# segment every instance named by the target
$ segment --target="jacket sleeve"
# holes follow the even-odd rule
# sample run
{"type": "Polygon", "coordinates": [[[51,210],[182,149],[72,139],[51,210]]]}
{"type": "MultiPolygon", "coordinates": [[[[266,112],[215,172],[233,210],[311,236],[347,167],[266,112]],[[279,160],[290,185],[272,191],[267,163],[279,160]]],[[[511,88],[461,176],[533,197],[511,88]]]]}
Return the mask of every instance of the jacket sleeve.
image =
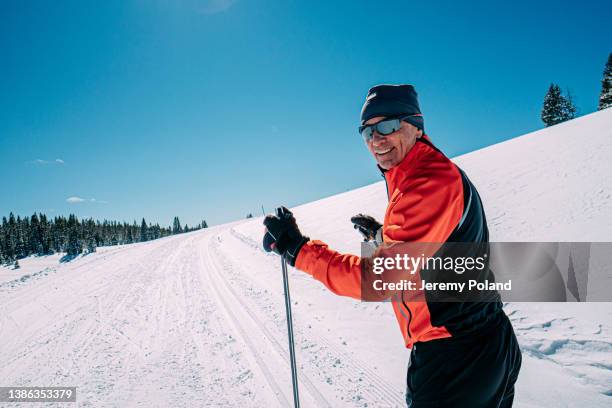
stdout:
{"type": "Polygon", "coordinates": [[[359,256],[347,254],[341,254],[331,249],[324,243],[318,240],[311,240],[304,245],[300,251],[296,260],[296,268],[307,273],[324,284],[329,290],[338,295],[361,299],[361,266],[362,260],[359,256]]]}

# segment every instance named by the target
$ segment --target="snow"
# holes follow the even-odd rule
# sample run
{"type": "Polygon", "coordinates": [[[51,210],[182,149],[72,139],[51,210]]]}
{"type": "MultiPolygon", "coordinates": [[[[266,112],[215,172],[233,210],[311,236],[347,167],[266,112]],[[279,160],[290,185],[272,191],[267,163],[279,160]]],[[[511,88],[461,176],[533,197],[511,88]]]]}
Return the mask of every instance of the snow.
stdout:
{"type": "MultiPolygon", "coordinates": [[[[37,386],[77,386],[77,406],[240,406],[245,407],[290,406],[292,401],[280,259],[261,250],[262,219],[255,218],[144,243],[107,248],[62,264],[59,255],[21,259],[19,269],[0,267],[0,385],[37,386]]],[[[612,228],[612,166],[608,159],[612,153],[612,108],[455,158],[477,186],[483,197],[493,241],[609,241],[612,228]]],[[[309,407],[376,407],[403,406],[408,355],[389,304],[362,303],[335,296],[308,275],[289,268],[302,406],[309,407]]],[[[559,407],[579,405],[591,407],[612,406],[612,309],[609,303],[514,303],[505,305],[523,351],[523,366],[517,387],[516,407],[559,407]]],[[[386,204],[385,187],[382,182],[293,208],[302,232],[343,252],[359,253],[359,235],[352,227],[349,218],[360,211],[382,219],[386,204]]]]}

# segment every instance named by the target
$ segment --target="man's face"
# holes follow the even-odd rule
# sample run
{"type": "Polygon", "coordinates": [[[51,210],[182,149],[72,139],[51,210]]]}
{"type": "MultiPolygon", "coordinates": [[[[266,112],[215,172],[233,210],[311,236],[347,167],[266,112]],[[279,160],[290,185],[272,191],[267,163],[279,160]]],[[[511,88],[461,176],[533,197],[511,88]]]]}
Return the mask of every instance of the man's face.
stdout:
{"type": "MultiPolygon", "coordinates": [[[[387,170],[399,164],[405,157],[416,142],[416,139],[422,137],[422,131],[416,127],[402,120],[400,129],[395,132],[385,136],[380,135],[376,132],[373,133],[373,137],[370,141],[366,142],[368,148],[381,168],[387,170]]],[[[375,117],[368,120],[365,124],[369,125],[377,123],[386,118],[384,117],[375,117]]]]}

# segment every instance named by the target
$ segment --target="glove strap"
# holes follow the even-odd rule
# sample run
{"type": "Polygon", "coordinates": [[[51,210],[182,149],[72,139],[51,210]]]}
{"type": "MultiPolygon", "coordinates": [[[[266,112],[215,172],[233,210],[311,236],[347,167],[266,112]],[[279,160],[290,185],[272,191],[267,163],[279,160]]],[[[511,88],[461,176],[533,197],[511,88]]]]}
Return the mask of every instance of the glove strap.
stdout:
{"type": "Polygon", "coordinates": [[[307,237],[303,237],[294,248],[288,248],[285,254],[287,261],[291,266],[295,266],[295,263],[300,250],[310,239],[307,237]]]}

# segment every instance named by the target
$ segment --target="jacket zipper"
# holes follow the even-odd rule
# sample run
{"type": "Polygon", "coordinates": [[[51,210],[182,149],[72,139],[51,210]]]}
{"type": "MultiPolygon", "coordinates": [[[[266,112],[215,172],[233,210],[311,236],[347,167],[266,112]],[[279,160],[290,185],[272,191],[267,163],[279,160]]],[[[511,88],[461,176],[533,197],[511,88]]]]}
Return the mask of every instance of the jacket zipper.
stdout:
{"type": "Polygon", "coordinates": [[[407,333],[409,338],[413,338],[412,337],[410,330],[410,325],[413,317],[412,312],[408,306],[403,300],[403,292],[402,295],[402,303],[407,311],[408,311],[409,317],[407,325],[407,333]]]}
{"type": "MultiPolygon", "coordinates": [[[[412,337],[410,330],[410,325],[413,317],[412,312],[408,306],[403,299],[403,290],[402,293],[402,303],[405,308],[408,312],[407,334],[409,338],[413,338],[412,337]]],[[[381,175],[385,181],[385,185],[388,199],[390,199],[389,194],[388,183],[384,173],[386,171],[379,167],[381,171],[381,175]]]]}

